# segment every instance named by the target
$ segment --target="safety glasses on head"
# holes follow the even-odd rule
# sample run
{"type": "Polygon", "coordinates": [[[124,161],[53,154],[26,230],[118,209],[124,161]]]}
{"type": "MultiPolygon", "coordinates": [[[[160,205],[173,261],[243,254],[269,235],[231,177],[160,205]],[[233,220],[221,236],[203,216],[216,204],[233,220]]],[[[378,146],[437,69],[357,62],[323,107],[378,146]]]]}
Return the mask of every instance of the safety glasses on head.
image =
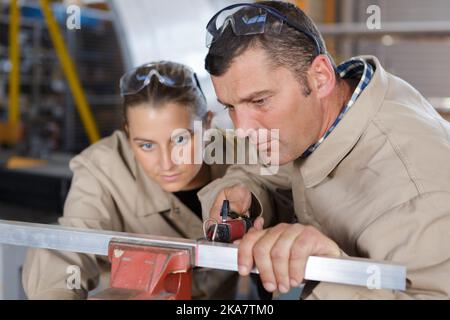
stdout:
{"type": "Polygon", "coordinates": [[[271,32],[275,34],[279,34],[284,24],[293,28],[302,33],[310,39],[315,46],[317,55],[322,54],[318,41],[315,36],[293,21],[289,20],[286,16],[277,10],[269,6],[255,3],[240,3],[226,7],[215,14],[208,23],[206,28],[207,32],[206,45],[208,48],[221,37],[226,28],[230,25],[235,35],[249,35],[262,34],[267,32],[271,32]]]}
{"type": "Polygon", "coordinates": [[[120,80],[120,90],[121,96],[132,95],[137,93],[149,85],[154,76],[163,85],[170,87],[197,87],[203,96],[204,96],[197,77],[193,70],[186,66],[181,64],[164,61],[159,62],[155,62],[144,64],[125,73],[120,80]]]}

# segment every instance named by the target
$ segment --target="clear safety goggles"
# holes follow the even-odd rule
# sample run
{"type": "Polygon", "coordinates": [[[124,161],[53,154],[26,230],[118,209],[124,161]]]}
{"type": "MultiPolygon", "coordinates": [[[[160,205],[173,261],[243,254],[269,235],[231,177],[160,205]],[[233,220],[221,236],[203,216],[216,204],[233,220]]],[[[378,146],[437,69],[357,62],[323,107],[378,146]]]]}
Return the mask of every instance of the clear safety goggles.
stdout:
{"type": "Polygon", "coordinates": [[[145,88],[151,81],[155,77],[162,84],[169,87],[197,87],[202,95],[204,96],[197,77],[193,70],[184,65],[170,62],[170,66],[168,66],[169,62],[162,62],[148,63],[133,69],[125,73],[120,80],[120,92],[122,97],[135,94],[145,88]],[[167,70],[174,70],[175,68],[176,72],[168,73],[167,70]]]}
{"type": "Polygon", "coordinates": [[[262,34],[267,32],[271,32],[275,34],[280,34],[283,26],[285,24],[304,34],[312,41],[315,46],[317,55],[322,53],[317,39],[309,32],[296,23],[290,20],[282,13],[275,9],[265,5],[254,3],[240,3],[226,7],[215,14],[207,24],[206,46],[209,48],[214,42],[218,40],[230,24],[235,35],[251,35],[262,34]]]}

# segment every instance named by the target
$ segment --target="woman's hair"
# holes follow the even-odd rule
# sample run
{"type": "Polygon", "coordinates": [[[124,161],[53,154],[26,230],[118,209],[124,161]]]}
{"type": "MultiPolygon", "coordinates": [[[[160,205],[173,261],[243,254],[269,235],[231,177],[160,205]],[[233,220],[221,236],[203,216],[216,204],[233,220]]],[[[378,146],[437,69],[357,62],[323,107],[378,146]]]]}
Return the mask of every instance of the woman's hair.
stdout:
{"type": "MultiPolygon", "coordinates": [[[[123,99],[123,112],[124,124],[128,124],[127,113],[128,109],[135,107],[144,103],[153,108],[158,108],[162,107],[168,103],[176,103],[182,106],[190,109],[192,115],[202,119],[207,115],[207,104],[199,83],[195,80],[191,86],[174,87],[167,85],[161,83],[157,76],[153,76],[149,84],[143,88],[138,92],[134,94],[125,95],[123,99]]],[[[183,65],[177,63],[165,61],[154,62],[156,70],[161,74],[173,79],[178,79],[186,76],[190,69],[183,65]]],[[[143,66],[137,69],[138,74],[140,68],[147,68],[143,66]]]]}

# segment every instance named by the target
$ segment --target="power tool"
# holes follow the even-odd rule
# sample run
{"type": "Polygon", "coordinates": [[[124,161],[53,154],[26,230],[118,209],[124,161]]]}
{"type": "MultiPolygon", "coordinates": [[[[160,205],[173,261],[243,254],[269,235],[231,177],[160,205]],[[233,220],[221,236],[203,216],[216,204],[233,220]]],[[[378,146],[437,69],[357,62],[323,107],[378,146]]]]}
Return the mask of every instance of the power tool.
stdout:
{"type": "Polygon", "coordinates": [[[221,223],[218,222],[208,228],[206,235],[207,239],[211,241],[230,243],[234,241],[242,238],[245,234],[252,226],[252,222],[250,218],[244,215],[240,215],[234,212],[230,211],[230,205],[228,200],[224,200],[222,205],[221,212],[221,223]]]}

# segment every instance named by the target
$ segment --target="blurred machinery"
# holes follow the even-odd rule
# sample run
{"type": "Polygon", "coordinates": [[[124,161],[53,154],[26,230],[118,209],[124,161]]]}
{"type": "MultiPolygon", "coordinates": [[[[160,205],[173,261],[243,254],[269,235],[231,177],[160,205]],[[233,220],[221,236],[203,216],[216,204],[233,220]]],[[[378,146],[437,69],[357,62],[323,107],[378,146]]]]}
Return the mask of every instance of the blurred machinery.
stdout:
{"type": "Polygon", "coordinates": [[[121,126],[121,103],[118,88],[119,79],[124,70],[124,64],[112,14],[106,10],[83,8],[80,12],[79,29],[69,29],[66,24],[69,13],[65,5],[44,0],[36,1],[22,1],[13,0],[0,2],[0,201],[17,204],[61,214],[64,201],[70,184],[71,176],[68,164],[72,154],[77,153],[102,136],[108,135],[121,126]]]}
{"type": "MultiPolygon", "coordinates": [[[[17,116],[21,121],[20,129],[13,125],[6,125],[8,118],[8,88],[10,84],[10,73],[14,67],[9,58],[11,18],[10,7],[13,1],[2,1],[0,9],[0,120],[3,124],[0,128],[0,137],[5,137],[2,144],[12,144],[14,139],[8,136],[15,132],[22,131],[18,151],[22,154],[33,157],[48,158],[53,151],[77,153],[90,144],[77,111],[75,98],[71,91],[65,74],[63,73],[58,55],[41,7],[37,1],[22,1],[19,9],[20,21],[17,39],[20,57],[18,61],[20,87],[18,98],[19,112],[17,116]]],[[[85,8],[81,9],[80,29],[70,29],[66,27],[67,14],[65,5],[54,3],[51,8],[67,49],[75,67],[83,90],[92,111],[93,117],[101,136],[107,135],[121,125],[120,102],[117,82],[124,70],[124,65],[111,12],[85,8]]]]}
{"type": "Polygon", "coordinates": [[[407,81],[426,97],[429,102],[438,110],[443,117],[450,121],[450,65],[449,61],[450,53],[450,2],[446,0],[433,0],[429,1],[413,0],[325,0],[321,1],[307,0],[298,0],[297,3],[302,5],[316,20],[331,52],[335,56],[338,63],[352,56],[368,54],[377,56],[385,69],[407,81]],[[375,15],[380,18],[379,28],[368,27],[375,15]]]}

